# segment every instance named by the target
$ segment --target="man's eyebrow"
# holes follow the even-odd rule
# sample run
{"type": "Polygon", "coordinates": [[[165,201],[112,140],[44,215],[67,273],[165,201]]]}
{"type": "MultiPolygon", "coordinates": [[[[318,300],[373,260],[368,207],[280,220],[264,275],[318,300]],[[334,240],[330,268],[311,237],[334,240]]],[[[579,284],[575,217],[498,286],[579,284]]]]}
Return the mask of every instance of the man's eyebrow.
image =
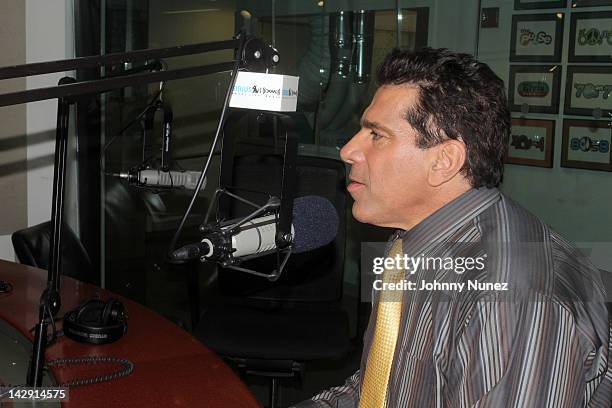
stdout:
{"type": "Polygon", "coordinates": [[[387,127],[377,122],[374,122],[369,120],[365,118],[362,118],[360,122],[360,126],[363,128],[378,129],[385,131],[386,133],[393,134],[393,132],[387,127]]]}

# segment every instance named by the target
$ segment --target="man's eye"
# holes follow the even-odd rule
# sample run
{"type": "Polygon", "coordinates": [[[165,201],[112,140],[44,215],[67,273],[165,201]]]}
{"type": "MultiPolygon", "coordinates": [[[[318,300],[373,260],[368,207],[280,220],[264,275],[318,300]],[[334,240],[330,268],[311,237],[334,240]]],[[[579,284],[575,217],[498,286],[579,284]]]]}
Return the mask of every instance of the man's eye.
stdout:
{"type": "Polygon", "coordinates": [[[374,131],[370,131],[370,135],[371,134],[373,140],[377,140],[381,138],[382,138],[382,136],[376,132],[374,131]]]}

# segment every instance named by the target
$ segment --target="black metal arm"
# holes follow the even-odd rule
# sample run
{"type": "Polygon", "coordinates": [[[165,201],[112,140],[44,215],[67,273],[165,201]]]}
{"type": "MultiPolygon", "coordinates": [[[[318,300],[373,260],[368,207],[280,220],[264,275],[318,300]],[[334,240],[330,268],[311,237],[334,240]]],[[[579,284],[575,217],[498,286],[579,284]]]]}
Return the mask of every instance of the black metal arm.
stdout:
{"type": "Polygon", "coordinates": [[[52,87],[0,94],[0,107],[41,100],[70,97],[86,94],[97,93],[125,87],[150,83],[173,80],[232,70],[236,62],[240,62],[240,67],[253,71],[258,71],[274,65],[278,62],[278,53],[259,38],[241,36],[237,39],[187,45],[168,48],[150,49],[121,53],[20,65],[4,67],[0,67],[0,80],[96,67],[110,66],[119,64],[181,56],[228,49],[241,50],[234,60],[218,63],[156,72],[140,73],[118,77],[114,75],[110,77],[97,80],[66,84],[62,84],[52,87]]]}
{"type": "MultiPolygon", "coordinates": [[[[27,385],[39,387],[42,385],[42,370],[44,363],[44,355],[47,343],[47,332],[49,321],[55,317],[61,306],[61,298],[59,290],[59,282],[61,270],[61,251],[66,165],[69,127],[69,117],[71,101],[66,98],[60,98],[58,102],[56,136],[54,163],[54,180],[51,222],[51,231],[49,255],[49,265],[47,286],[40,297],[39,306],[39,322],[36,327],[32,355],[27,377],[27,385]]],[[[59,81],[59,85],[74,83],[74,79],[70,77],[64,77],[59,81]]]]}

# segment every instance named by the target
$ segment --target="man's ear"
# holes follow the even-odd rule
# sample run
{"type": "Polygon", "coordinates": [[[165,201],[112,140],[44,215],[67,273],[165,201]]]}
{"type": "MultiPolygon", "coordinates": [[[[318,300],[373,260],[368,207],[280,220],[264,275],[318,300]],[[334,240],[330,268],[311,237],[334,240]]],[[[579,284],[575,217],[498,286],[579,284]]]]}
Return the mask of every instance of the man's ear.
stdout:
{"type": "Polygon", "coordinates": [[[431,149],[431,164],[428,175],[429,184],[433,187],[437,187],[453,179],[461,170],[467,158],[466,147],[462,140],[448,139],[431,149]]]}

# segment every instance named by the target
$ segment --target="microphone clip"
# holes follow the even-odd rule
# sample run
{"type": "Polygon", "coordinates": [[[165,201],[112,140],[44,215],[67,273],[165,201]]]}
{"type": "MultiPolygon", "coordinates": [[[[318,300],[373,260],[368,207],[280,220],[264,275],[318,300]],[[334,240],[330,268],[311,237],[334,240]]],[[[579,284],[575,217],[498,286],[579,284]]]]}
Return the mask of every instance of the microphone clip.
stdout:
{"type": "Polygon", "coordinates": [[[284,233],[278,229],[279,223],[278,213],[281,205],[281,199],[271,196],[266,204],[261,206],[224,189],[217,189],[213,195],[211,202],[208,208],[204,223],[200,227],[200,232],[207,235],[207,244],[211,246],[208,256],[201,257],[200,261],[211,260],[217,261],[223,267],[266,278],[271,281],[276,281],[280,276],[291,254],[291,245],[293,238],[292,233],[284,233]],[[255,218],[273,214],[275,217],[277,232],[275,237],[276,249],[256,254],[238,257],[233,256],[236,250],[232,248],[232,237],[242,231],[244,225],[255,218]],[[220,222],[210,223],[208,221],[215,205],[223,194],[255,208],[253,212],[235,222],[227,223],[220,222]],[[277,266],[271,273],[263,273],[239,266],[243,262],[257,257],[277,253],[277,266]],[[210,241],[211,236],[215,242],[210,241]]]}
{"type": "Polygon", "coordinates": [[[208,252],[199,257],[201,262],[210,261],[215,261],[220,263],[233,262],[233,257],[231,256],[232,242],[231,235],[226,231],[222,230],[220,224],[217,223],[213,224],[200,225],[199,230],[207,237],[201,241],[201,244],[205,245],[208,250],[208,252]]]}

